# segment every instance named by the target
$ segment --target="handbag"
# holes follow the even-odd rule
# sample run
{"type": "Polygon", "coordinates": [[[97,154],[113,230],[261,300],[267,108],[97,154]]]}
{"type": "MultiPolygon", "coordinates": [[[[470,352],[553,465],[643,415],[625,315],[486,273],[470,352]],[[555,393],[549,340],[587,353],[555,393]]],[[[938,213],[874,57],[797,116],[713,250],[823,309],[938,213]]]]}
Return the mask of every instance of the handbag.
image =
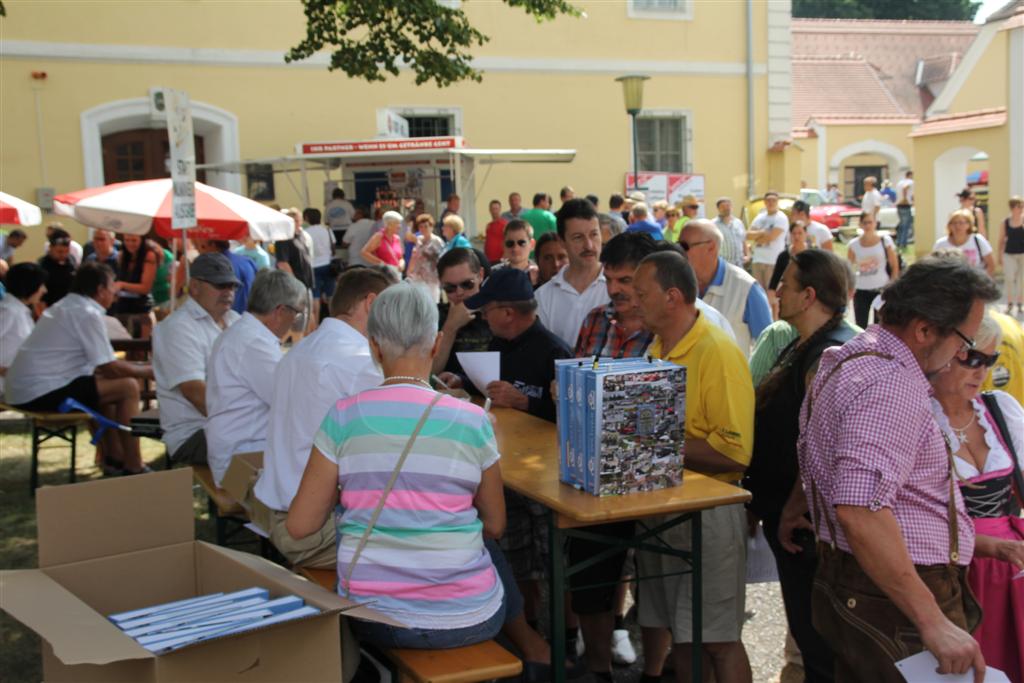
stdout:
{"type": "Polygon", "coordinates": [[[360,539],[347,570],[344,582],[345,598],[349,597],[351,576],[386,502],[388,496],[396,483],[398,475],[428,417],[435,405],[440,401],[444,394],[437,393],[420,418],[408,440],[382,493],[379,501],[371,516],[370,520],[360,539]]]}

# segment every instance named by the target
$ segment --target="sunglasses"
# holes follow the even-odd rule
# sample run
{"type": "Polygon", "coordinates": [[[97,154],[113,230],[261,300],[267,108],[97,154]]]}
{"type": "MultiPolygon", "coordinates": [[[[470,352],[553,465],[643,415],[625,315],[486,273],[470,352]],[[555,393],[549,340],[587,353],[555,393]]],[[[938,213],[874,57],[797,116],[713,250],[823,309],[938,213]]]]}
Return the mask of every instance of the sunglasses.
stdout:
{"type": "MultiPolygon", "coordinates": [[[[217,284],[204,280],[199,280],[206,284],[216,289],[221,291],[228,290],[234,290],[238,288],[238,285],[234,283],[223,283],[217,284]]],[[[194,278],[198,280],[200,278],[194,278]]]]}
{"type": "Polygon", "coordinates": [[[679,244],[686,253],[691,249],[697,246],[711,242],[711,240],[705,240],[697,241],[692,243],[688,243],[680,239],[679,244]]]}
{"type": "Polygon", "coordinates": [[[973,339],[965,335],[956,328],[954,326],[953,331],[964,343],[963,351],[966,352],[974,350],[976,346],[976,341],[973,339]]]}
{"type": "Polygon", "coordinates": [[[460,288],[465,291],[472,291],[476,286],[476,281],[472,279],[455,284],[449,283],[444,283],[441,288],[448,294],[454,293],[460,288]]]}
{"type": "Polygon", "coordinates": [[[699,205],[686,205],[684,208],[695,210],[699,209],[699,205]]]}
{"type": "Polygon", "coordinates": [[[991,368],[997,361],[1000,355],[999,352],[989,355],[973,349],[968,351],[963,359],[957,357],[957,360],[961,366],[974,370],[982,367],[987,368],[991,368]]]}
{"type": "Polygon", "coordinates": [[[524,247],[528,244],[528,241],[524,239],[517,240],[505,240],[504,245],[507,248],[511,248],[515,246],[524,247]]]}

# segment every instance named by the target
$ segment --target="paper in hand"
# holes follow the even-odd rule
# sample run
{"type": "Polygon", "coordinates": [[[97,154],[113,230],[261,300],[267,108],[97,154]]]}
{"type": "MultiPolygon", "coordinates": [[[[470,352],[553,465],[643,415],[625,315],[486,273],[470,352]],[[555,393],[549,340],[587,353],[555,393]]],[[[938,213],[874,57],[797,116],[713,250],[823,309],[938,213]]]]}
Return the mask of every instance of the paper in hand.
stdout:
{"type": "MultiPolygon", "coordinates": [[[[965,674],[951,674],[941,675],[937,673],[938,661],[932,653],[926,650],[907,658],[896,662],[896,666],[905,680],[909,683],[973,683],[974,679],[973,669],[965,674]]],[[[984,682],[989,683],[1011,683],[1009,679],[1005,673],[992,667],[986,667],[984,682]]]]}
{"type": "Polygon", "coordinates": [[[486,386],[492,382],[500,380],[500,352],[457,352],[457,357],[468,378],[479,391],[486,396],[486,386]]]}
{"type": "Polygon", "coordinates": [[[1013,579],[1016,580],[1024,578],[1024,569],[1013,576],[1013,579]]]}

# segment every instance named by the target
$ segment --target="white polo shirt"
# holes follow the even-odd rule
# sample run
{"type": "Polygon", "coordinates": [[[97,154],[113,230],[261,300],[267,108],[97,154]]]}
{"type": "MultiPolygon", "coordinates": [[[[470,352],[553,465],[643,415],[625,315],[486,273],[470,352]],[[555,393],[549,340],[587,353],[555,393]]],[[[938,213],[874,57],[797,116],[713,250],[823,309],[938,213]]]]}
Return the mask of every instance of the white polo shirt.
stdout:
{"type": "Polygon", "coordinates": [[[311,451],[313,440],[324,418],[335,402],[381,384],[384,377],[372,359],[367,339],[357,330],[337,318],[326,318],[314,333],[304,338],[287,353],[276,368],[262,474],[255,485],[254,492],[258,500],[273,510],[287,511],[297,491],[311,451]]]}
{"type": "Polygon", "coordinates": [[[765,211],[760,212],[750,225],[751,230],[770,230],[778,228],[782,231],[778,236],[766,245],[754,245],[752,263],[775,264],[778,257],[785,248],[788,235],[789,222],[785,213],[779,210],[774,214],[770,215],[765,211]]]}
{"type": "MultiPolygon", "coordinates": [[[[223,330],[205,310],[189,297],[181,307],[155,327],[152,334],[153,366],[159,403],[161,428],[165,431],[163,439],[171,455],[196,431],[204,426],[206,419],[180,391],[179,384],[196,380],[206,381],[207,363],[215,341],[223,330]]],[[[239,319],[239,314],[229,309],[223,318],[225,325],[229,326],[239,319]]]]}
{"type": "Polygon", "coordinates": [[[602,270],[594,281],[581,293],[564,279],[569,265],[562,268],[553,278],[538,289],[535,294],[538,304],[538,315],[543,325],[567,344],[570,349],[574,348],[583,322],[590,311],[609,302],[605,277],[602,270]]]}
{"type": "MultiPolygon", "coordinates": [[[[0,367],[9,368],[12,364],[18,350],[31,333],[34,327],[34,322],[29,307],[8,292],[0,302],[0,347],[0,367]]],[[[4,390],[4,377],[0,377],[0,396],[4,390]]]]}
{"type": "Polygon", "coordinates": [[[821,223],[816,221],[810,221],[806,227],[806,234],[813,239],[808,241],[809,245],[819,248],[824,248],[824,245],[833,240],[833,236],[828,227],[821,223]]]}
{"type": "MultiPolygon", "coordinates": [[[[24,404],[71,383],[77,377],[93,374],[95,368],[116,360],[104,324],[104,309],[94,299],[76,294],[70,293],[47,309],[18,350],[6,375],[6,400],[13,405],[24,404]]],[[[2,344],[8,343],[4,336],[2,344]]]]}
{"type": "Polygon", "coordinates": [[[205,431],[208,463],[216,483],[220,484],[234,454],[264,450],[275,368],[283,356],[279,340],[270,329],[247,311],[235,324],[220,334],[213,346],[208,362],[206,392],[207,417],[205,431]]]}

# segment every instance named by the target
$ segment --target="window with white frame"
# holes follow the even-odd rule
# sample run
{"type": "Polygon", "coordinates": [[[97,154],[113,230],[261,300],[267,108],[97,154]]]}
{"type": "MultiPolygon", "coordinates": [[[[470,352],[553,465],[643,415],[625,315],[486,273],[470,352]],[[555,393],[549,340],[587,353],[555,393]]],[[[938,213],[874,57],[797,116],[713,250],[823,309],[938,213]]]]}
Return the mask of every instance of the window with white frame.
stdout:
{"type": "Polygon", "coordinates": [[[392,107],[390,109],[408,121],[410,137],[462,136],[462,108],[401,107],[392,107]]]}
{"type": "Polygon", "coordinates": [[[687,20],[692,19],[693,0],[627,0],[628,14],[631,18],[648,19],[654,19],[687,20]]]}
{"type": "Polygon", "coordinates": [[[655,171],[671,173],[692,173],[692,161],[690,151],[690,144],[692,137],[689,114],[684,112],[642,112],[637,118],[637,139],[638,163],[640,171],[655,171]]]}

